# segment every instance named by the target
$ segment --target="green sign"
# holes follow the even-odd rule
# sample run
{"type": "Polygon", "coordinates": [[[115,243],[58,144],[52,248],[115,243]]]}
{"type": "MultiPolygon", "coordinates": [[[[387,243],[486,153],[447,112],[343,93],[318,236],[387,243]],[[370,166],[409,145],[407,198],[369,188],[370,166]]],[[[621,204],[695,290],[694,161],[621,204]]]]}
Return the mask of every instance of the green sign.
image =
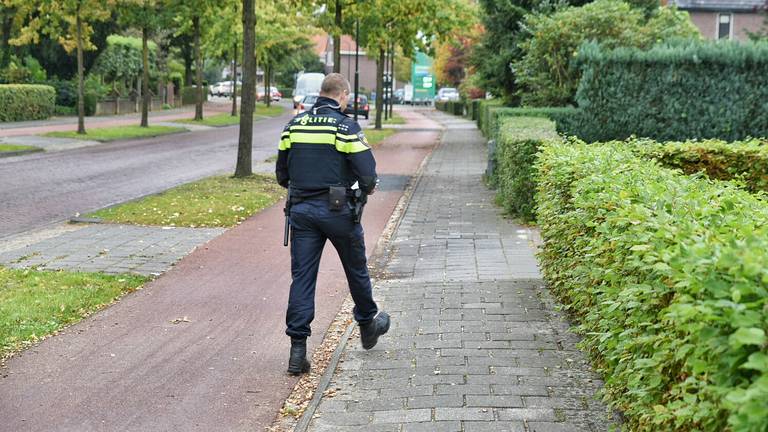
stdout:
{"type": "Polygon", "coordinates": [[[435,98],[435,81],[432,69],[433,60],[425,54],[421,52],[417,52],[414,60],[412,64],[413,102],[415,103],[431,101],[435,98]]]}

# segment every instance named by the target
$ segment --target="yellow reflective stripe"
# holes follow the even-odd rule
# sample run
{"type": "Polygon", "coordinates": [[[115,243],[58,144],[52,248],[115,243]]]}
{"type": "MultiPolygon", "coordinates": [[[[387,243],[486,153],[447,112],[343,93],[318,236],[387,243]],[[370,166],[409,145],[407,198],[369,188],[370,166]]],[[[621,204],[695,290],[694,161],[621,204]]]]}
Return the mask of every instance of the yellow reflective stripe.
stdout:
{"type": "Polygon", "coordinates": [[[336,134],[337,138],[338,138],[350,140],[358,140],[359,138],[358,134],[354,134],[350,135],[338,133],[336,134]]]}
{"type": "Polygon", "coordinates": [[[281,135],[281,139],[283,139],[288,138],[290,133],[288,131],[284,131],[281,135]]]}
{"type": "Polygon", "coordinates": [[[294,142],[310,144],[319,144],[334,145],[336,140],[334,135],[330,134],[302,133],[300,132],[290,132],[290,141],[294,142]]]}
{"type": "Polygon", "coordinates": [[[290,127],[290,132],[299,131],[336,131],[338,127],[334,126],[307,126],[295,125],[290,127]]]}
{"type": "Polygon", "coordinates": [[[281,140],[279,143],[279,150],[286,150],[291,148],[291,143],[290,139],[286,137],[286,138],[281,139],[281,140]]]}
{"type": "Polygon", "coordinates": [[[356,141],[349,142],[337,141],[336,144],[336,148],[339,152],[348,153],[356,153],[364,151],[369,150],[369,147],[364,144],[360,140],[356,141]]]}

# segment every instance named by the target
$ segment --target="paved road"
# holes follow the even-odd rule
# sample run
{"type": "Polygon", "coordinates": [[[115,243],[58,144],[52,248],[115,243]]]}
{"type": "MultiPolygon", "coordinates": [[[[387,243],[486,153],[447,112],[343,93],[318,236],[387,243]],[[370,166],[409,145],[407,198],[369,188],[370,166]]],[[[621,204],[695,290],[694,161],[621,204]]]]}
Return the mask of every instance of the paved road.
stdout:
{"type": "MultiPolygon", "coordinates": [[[[155,138],[124,141],[54,153],[39,153],[26,156],[0,159],[0,220],[0,239],[29,230],[64,220],[79,212],[86,212],[163,190],[173,186],[218,173],[233,172],[236,159],[238,126],[193,132],[155,138]]],[[[254,145],[253,156],[254,166],[274,153],[279,133],[290,115],[288,111],[284,116],[259,121],[254,124],[254,145]]]]}

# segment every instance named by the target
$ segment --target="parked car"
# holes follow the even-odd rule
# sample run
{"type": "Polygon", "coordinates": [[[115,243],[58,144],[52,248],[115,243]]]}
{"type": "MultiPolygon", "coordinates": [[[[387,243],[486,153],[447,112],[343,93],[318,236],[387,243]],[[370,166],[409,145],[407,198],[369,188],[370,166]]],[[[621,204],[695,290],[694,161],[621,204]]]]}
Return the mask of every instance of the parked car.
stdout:
{"type": "Polygon", "coordinates": [[[317,100],[319,96],[316,94],[311,94],[303,97],[297,108],[299,113],[307,111],[314,105],[317,100]]]}
{"type": "Polygon", "coordinates": [[[394,91],[394,103],[397,104],[404,104],[405,94],[405,90],[403,89],[399,89],[394,91]]]}
{"type": "MultiPolygon", "coordinates": [[[[367,97],[365,95],[359,94],[358,97],[358,108],[357,112],[358,116],[362,115],[365,119],[369,119],[369,113],[370,109],[367,97]]],[[[350,115],[354,115],[355,112],[354,107],[354,97],[351,93],[348,98],[348,103],[344,113],[350,115]]]]}
{"type": "Polygon", "coordinates": [[[232,82],[217,82],[209,87],[209,92],[211,96],[230,96],[232,93],[232,82]]]}
{"type": "MultiPolygon", "coordinates": [[[[273,101],[281,101],[282,94],[278,91],[277,87],[272,86],[270,87],[271,99],[273,101]]],[[[264,86],[261,86],[256,88],[257,101],[264,101],[264,86]]]]}
{"type": "Polygon", "coordinates": [[[294,108],[297,109],[302,100],[306,95],[317,94],[320,90],[322,82],[326,76],[321,73],[303,73],[297,77],[295,88],[293,94],[294,108]]]}
{"type": "MultiPolygon", "coordinates": [[[[211,86],[209,86],[209,92],[211,96],[227,97],[231,97],[233,90],[232,81],[221,81],[223,82],[218,82],[211,86]]],[[[242,86],[242,82],[237,80],[238,92],[242,86]]]]}
{"type": "Polygon", "coordinates": [[[445,87],[440,89],[435,97],[435,102],[459,101],[460,97],[459,93],[456,88],[445,87]]]}

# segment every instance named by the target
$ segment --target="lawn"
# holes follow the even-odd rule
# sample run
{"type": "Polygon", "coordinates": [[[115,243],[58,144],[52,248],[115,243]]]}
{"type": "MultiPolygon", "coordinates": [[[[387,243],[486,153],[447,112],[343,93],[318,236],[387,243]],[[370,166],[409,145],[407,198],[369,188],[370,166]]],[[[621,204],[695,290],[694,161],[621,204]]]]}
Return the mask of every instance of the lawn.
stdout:
{"type": "Polygon", "coordinates": [[[98,128],[88,129],[86,134],[82,135],[74,131],[66,131],[52,132],[45,134],[45,136],[63,138],[69,138],[89,140],[102,141],[102,142],[134,138],[151,137],[180,132],[186,131],[186,129],[178,127],[162,126],[151,126],[144,128],[137,126],[118,126],[116,127],[98,128]]]}
{"type": "Polygon", "coordinates": [[[114,301],[122,295],[135,290],[148,280],[145,276],[123,275],[118,276],[93,273],[54,271],[19,270],[0,267],[0,360],[46,336],[56,332],[65,326],[76,322],[114,301]]]}
{"type": "Polygon", "coordinates": [[[38,147],[24,145],[8,144],[4,144],[0,143],[0,153],[7,152],[30,151],[34,150],[37,151],[43,151],[38,147]]]}
{"type": "MultiPolygon", "coordinates": [[[[228,113],[221,113],[205,117],[200,121],[198,121],[191,119],[180,120],[176,122],[217,127],[222,126],[238,125],[240,121],[240,115],[233,116],[228,113]]],[[[271,117],[275,117],[281,115],[285,110],[284,106],[276,105],[272,105],[268,107],[262,103],[256,105],[254,116],[271,117]]]]}
{"type": "Polygon", "coordinates": [[[379,130],[373,129],[364,129],[364,133],[371,147],[375,147],[388,137],[397,132],[393,129],[383,129],[379,130]]]}
{"type": "Polygon", "coordinates": [[[397,113],[393,112],[392,116],[388,119],[387,120],[383,120],[383,124],[400,125],[402,125],[406,123],[405,119],[397,113]]]}
{"type": "Polygon", "coordinates": [[[159,194],[146,197],[139,200],[100,210],[86,216],[100,218],[110,222],[144,225],[196,227],[230,227],[238,224],[250,216],[268,207],[285,196],[285,190],[276,183],[274,176],[254,175],[243,179],[226,176],[215,176],[167,190],[159,194]]]}

